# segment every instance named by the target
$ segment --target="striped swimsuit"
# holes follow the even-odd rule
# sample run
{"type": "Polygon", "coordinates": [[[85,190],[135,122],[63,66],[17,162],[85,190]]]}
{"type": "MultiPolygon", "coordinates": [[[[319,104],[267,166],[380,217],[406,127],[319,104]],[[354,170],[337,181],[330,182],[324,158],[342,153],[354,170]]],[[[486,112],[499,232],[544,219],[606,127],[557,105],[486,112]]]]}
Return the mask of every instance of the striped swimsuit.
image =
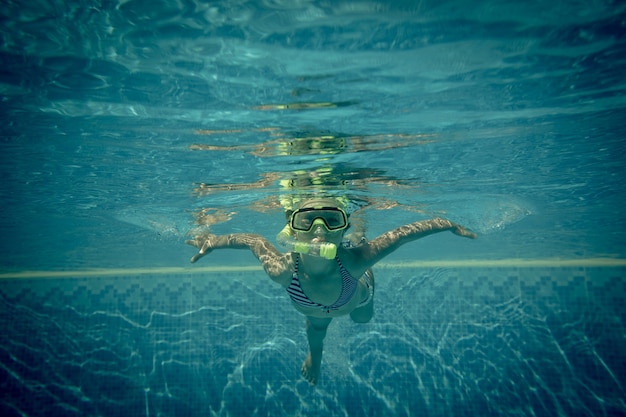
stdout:
{"type": "Polygon", "coordinates": [[[285,289],[294,303],[304,307],[313,308],[318,308],[327,313],[338,309],[346,304],[351,300],[357,289],[358,281],[350,275],[350,274],[344,267],[338,257],[334,257],[339,266],[339,270],[342,281],[342,291],[338,298],[332,305],[328,306],[317,303],[309,299],[309,298],[302,290],[299,280],[298,274],[299,256],[297,256],[294,271],[290,285],[285,289]]]}

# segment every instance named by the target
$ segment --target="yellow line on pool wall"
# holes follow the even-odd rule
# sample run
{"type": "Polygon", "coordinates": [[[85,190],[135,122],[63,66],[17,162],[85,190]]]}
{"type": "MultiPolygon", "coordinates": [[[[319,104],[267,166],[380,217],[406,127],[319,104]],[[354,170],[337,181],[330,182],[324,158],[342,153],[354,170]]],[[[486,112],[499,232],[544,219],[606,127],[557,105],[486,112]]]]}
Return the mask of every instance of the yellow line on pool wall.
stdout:
{"type": "Polygon", "coordinates": [[[377,266],[392,268],[535,268],[558,267],[622,267],[626,266],[626,259],[612,258],[593,258],[571,259],[550,258],[544,259],[534,259],[512,258],[511,259],[489,260],[459,260],[437,261],[419,261],[397,262],[390,264],[379,263],[377,266]]]}
{"type": "MultiPolygon", "coordinates": [[[[619,267],[626,267],[626,259],[614,258],[551,259],[512,259],[486,260],[448,260],[432,261],[382,262],[376,265],[376,269],[423,269],[446,268],[524,268],[585,267],[589,268],[604,267],[612,268],[619,267]]],[[[258,266],[226,266],[217,265],[213,266],[196,267],[194,266],[176,267],[144,268],[118,268],[96,269],[61,271],[21,271],[0,273],[0,280],[5,279],[64,278],[83,278],[121,276],[152,275],[165,275],[240,272],[261,272],[262,268],[258,266]]]]}
{"type": "Polygon", "coordinates": [[[117,268],[97,269],[58,271],[25,271],[10,273],[0,273],[0,279],[15,278],[74,278],[78,277],[83,278],[91,277],[124,276],[147,275],[164,275],[212,273],[237,272],[259,272],[263,269],[259,266],[249,266],[245,267],[239,266],[210,266],[206,267],[170,267],[148,268],[117,268]]]}

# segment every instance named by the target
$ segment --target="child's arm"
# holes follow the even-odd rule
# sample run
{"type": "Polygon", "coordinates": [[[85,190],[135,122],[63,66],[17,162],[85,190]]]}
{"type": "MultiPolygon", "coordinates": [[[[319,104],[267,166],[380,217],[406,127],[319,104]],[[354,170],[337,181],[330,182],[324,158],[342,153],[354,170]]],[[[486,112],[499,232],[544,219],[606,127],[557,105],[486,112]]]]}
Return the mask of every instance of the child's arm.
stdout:
{"type": "Polygon", "coordinates": [[[473,239],[478,238],[475,233],[463,227],[448,220],[437,218],[421,221],[419,221],[402,226],[385,233],[364,245],[357,248],[360,252],[359,257],[370,267],[400,247],[405,244],[432,234],[446,231],[450,231],[457,235],[473,239]]]}
{"type": "Polygon", "coordinates": [[[216,249],[249,249],[260,262],[271,279],[283,285],[287,285],[291,278],[291,273],[293,269],[293,262],[291,254],[285,254],[279,251],[272,243],[262,236],[255,234],[242,234],[217,235],[207,234],[197,236],[192,240],[187,240],[186,243],[199,248],[199,252],[191,258],[191,262],[194,263],[204,256],[216,249]]]}

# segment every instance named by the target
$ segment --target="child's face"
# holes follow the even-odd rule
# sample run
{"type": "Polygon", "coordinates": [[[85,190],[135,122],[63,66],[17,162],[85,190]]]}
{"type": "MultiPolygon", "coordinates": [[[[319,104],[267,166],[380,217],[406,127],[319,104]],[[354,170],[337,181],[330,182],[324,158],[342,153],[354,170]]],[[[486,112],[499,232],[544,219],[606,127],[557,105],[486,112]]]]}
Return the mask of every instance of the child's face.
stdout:
{"type": "Polygon", "coordinates": [[[296,231],[297,240],[305,242],[325,242],[337,244],[340,244],[343,238],[344,230],[329,231],[322,219],[316,219],[309,231],[296,231]]]}

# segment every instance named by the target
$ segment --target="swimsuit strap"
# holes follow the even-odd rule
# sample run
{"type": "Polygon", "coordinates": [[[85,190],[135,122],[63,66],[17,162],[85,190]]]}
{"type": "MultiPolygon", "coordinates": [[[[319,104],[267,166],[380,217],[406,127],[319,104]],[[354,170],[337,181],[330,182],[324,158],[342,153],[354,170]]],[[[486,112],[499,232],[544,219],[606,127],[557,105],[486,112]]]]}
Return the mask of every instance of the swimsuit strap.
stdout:
{"type": "Polygon", "coordinates": [[[290,284],[286,289],[287,292],[293,302],[299,305],[307,307],[322,307],[320,304],[316,303],[309,299],[303,291],[300,285],[298,273],[299,263],[299,256],[297,253],[296,256],[294,270],[290,284]]]}
{"type": "Polygon", "coordinates": [[[335,257],[338,264],[341,278],[342,278],[342,289],[341,294],[337,301],[332,305],[338,306],[342,306],[348,303],[356,291],[358,285],[358,281],[351,275],[343,265],[339,258],[335,257]]]}

